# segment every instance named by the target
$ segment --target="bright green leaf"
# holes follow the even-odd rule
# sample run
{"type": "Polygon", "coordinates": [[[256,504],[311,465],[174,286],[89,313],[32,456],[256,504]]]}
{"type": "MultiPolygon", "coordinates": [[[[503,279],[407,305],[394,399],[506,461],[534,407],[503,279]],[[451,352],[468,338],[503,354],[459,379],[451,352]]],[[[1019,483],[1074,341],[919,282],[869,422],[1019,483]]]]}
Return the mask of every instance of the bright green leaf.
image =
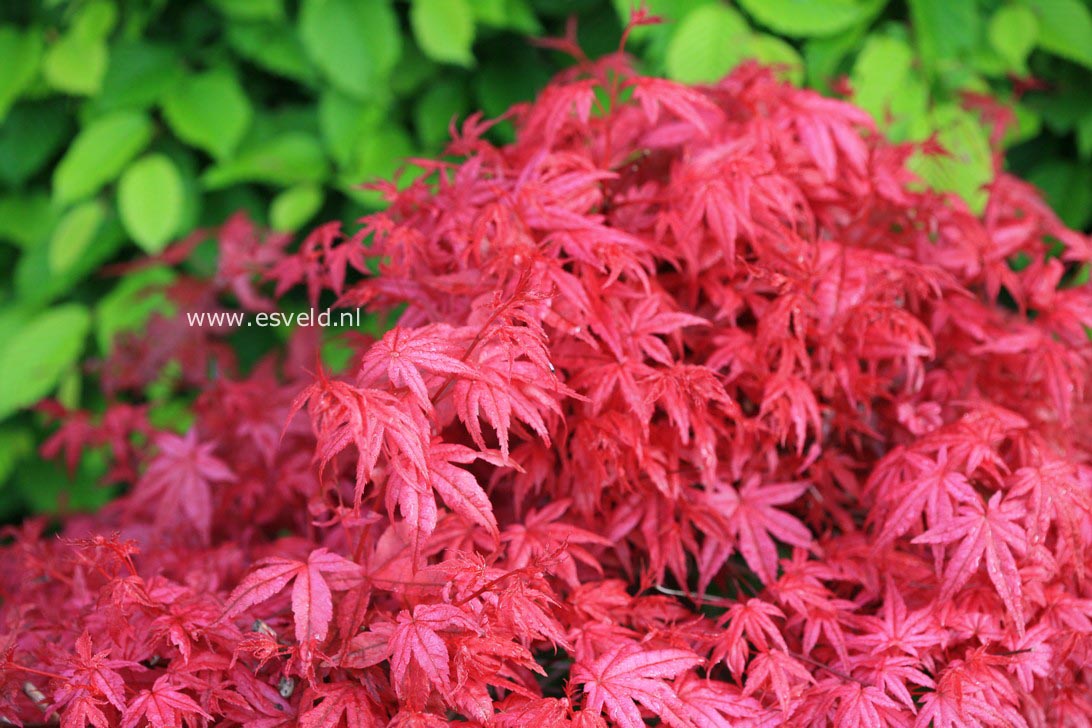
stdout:
{"type": "Polygon", "coordinates": [[[97,192],[101,187],[114,179],[121,171],[150,141],[152,134],[152,122],[143,114],[133,111],[118,111],[96,119],[83,129],[72,143],[54,171],[53,180],[54,199],[62,205],[83,199],[97,192]]]}
{"type": "Polygon", "coordinates": [[[672,79],[687,83],[713,82],[721,78],[745,57],[746,44],[749,38],[749,28],[745,20],[735,11],[725,6],[713,4],[700,7],[692,11],[682,20],[671,37],[667,51],[666,64],[667,75],[672,79]]]}
{"type": "Polygon", "coordinates": [[[999,9],[991,16],[987,29],[987,34],[991,45],[1015,73],[1027,74],[1026,60],[1037,40],[1038,30],[1038,22],[1033,12],[1026,7],[1014,5],[1007,5],[999,9]]]}
{"type": "Polygon", "coordinates": [[[11,26],[0,26],[0,70],[0,108],[0,121],[2,121],[13,103],[33,79],[38,68],[42,50],[41,37],[34,29],[24,31],[11,26]]]}
{"type": "Polygon", "coordinates": [[[90,315],[84,307],[76,304],[66,304],[41,313],[30,320],[2,345],[0,352],[0,413],[0,420],[50,394],[69,366],[79,359],[90,325],[90,315]]]}
{"type": "Polygon", "coordinates": [[[178,231],[184,204],[184,189],[181,177],[173,162],[163,154],[151,154],[136,161],[123,173],[118,186],[118,206],[122,223],[133,240],[146,252],[153,255],[161,251],[178,231]]]}
{"type": "Polygon", "coordinates": [[[105,41],[71,32],[62,37],[47,50],[42,62],[42,69],[44,77],[53,88],[64,93],[75,95],[93,95],[101,89],[107,66],[108,53],[105,41]]]}
{"type": "Polygon", "coordinates": [[[856,60],[851,77],[853,84],[853,103],[867,111],[883,128],[893,114],[893,108],[905,94],[907,85],[911,82],[914,59],[914,52],[902,39],[870,34],[856,60]]]}
{"type": "Polygon", "coordinates": [[[326,159],[321,145],[315,137],[302,132],[289,132],[244,150],[231,160],[218,164],[205,173],[202,180],[208,189],[217,189],[241,182],[259,182],[285,186],[305,182],[321,182],[327,173],[326,159]]]}
{"type": "Polygon", "coordinates": [[[938,142],[949,153],[942,155],[930,155],[918,154],[911,158],[908,166],[935,190],[955,193],[963,199],[973,213],[978,214],[985,208],[987,193],[983,187],[993,178],[993,163],[988,138],[981,124],[974,115],[953,105],[944,105],[937,108],[922,120],[917,136],[922,138],[936,132],[938,142]]]}
{"type": "Polygon", "coordinates": [[[322,188],[313,184],[301,184],[288,189],[277,195],[271,204],[270,213],[270,223],[273,229],[281,231],[296,231],[309,221],[318,211],[322,204],[324,197],[322,188]]]}
{"type": "Polygon", "coordinates": [[[362,98],[372,97],[382,92],[401,52],[401,34],[396,16],[387,0],[302,0],[299,22],[300,37],[311,59],[338,88],[351,95],[362,98]]]}
{"type": "Polygon", "coordinates": [[[472,48],[474,37],[474,21],[472,11],[465,0],[412,0],[410,20],[417,43],[427,56],[437,61],[469,66],[473,64],[472,48]]]}
{"type": "Polygon", "coordinates": [[[218,159],[223,159],[233,152],[250,126],[253,114],[251,103],[234,75],[225,69],[217,69],[206,73],[190,76],[178,82],[168,91],[163,100],[163,110],[167,121],[177,136],[187,143],[199,147],[218,159]]]}
{"type": "Polygon", "coordinates": [[[1038,19],[1039,34],[1038,39],[1039,46],[1045,50],[1090,68],[1092,68],[1092,11],[1087,4],[1077,0],[1024,0],[1025,4],[1032,10],[1038,19]]]}
{"type": "Polygon", "coordinates": [[[62,217],[51,235],[49,243],[49,267],[52,272],[62,274],[73,268],[92,243],[106,217],[102,203],[96,200],[91,200],[78,205],[70,210],[62,217]]]}
{"type": "Polygon", "coordinates": [[[848,28],[863,17],[867,11],[863,4],[854,0],[739,0],[739,5],[760,24],[780,34],[796,37],[821,36],[833,35],[848,28]]]}

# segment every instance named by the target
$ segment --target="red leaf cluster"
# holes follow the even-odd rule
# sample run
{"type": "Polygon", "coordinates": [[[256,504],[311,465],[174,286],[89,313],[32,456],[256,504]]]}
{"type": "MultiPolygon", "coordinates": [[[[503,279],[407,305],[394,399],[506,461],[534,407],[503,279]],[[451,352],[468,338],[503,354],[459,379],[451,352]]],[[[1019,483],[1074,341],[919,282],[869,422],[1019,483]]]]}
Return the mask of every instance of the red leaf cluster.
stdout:
{"type": "Polygon", "coordinates": [[[400,190],[385,184],[391,205],[346,236],[336,224],[320,228],[295,252],[236,218],[216,281],[178,285],[193,303],[231,294],[252,311],[269,306],[253,275],[351,306],[399,310],[397,325],[377,341],[364,341],[345,376],[305,374],[317,357],[315,333],[304,330],[245,378],[213,367],[217,332],[192,331],[126,349],[108,364],[120,389],[147,380],[157,363],[181,356],[188,378],[205,372],[193,427],[184,437],[154,432],[137,409],[111,410],[112,436],[85,413],[70,417],[48,449],[77,457],[81,446],[113,442],[132,490],[98,515],[71,519],[58,540],[33,522],[10,532],[0,560],[1,716],[13,723],[60,719],[63,726],[492,726],[585,727],[776,725],[1058,726],[1092,722],[1092,412],[1086,394],[1090,357],[1092,240],[1066,229],[1028,185],[999,172],[982,216],[918,183],[904,166],[913,148],[886,143],[857,108],[779,83],[769,71],[748,65],[713,87],[691,88],[635,75],[617,55],[560,76],[533,104],[514,110],[519,141],[501,149],[483,139],[489,124],[474,116],[460,130],[445,161],[421,162],[429,174],[400,190]],[[137,431],[150,443],[134,450],[124,433],[137,431]]]}

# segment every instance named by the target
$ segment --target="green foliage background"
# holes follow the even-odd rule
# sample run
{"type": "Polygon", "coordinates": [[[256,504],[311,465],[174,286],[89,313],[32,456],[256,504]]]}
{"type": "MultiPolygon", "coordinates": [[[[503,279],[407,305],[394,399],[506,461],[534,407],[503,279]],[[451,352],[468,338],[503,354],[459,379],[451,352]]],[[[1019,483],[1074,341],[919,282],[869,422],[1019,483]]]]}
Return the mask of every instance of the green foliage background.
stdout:
{"type": "MultiPolygon", "coordinates": [[[[592,57],[616,48],[630,0],[17,0],[0,4],[0,517],[94,507],[112,496],[111,490],[88,486],[105,467],[100,453],[87,455],[74,479],[35,454],[46,428],[26,407],[45,395],[92,410],[102,402],[86,362],[106,355],[117,332],[137,329],[165,300],[149,293],[175,275],[165,267],[117,280],[94,275],[103,265],[155,252],[198,227],[218,225],[239,208],[277,229],[296,232],[321,219],[353,219],[380,203],[374,192],[358,189],[359,182],[392,175],[406,157],[439,153],[451,120],[479,109],[494,117],[514,102],[529,99],[568,59],[530,44],[528,37],[560,34],[568,17],[578,18],[581,44],[592,57]]],[[[922,140],[934,135],[954,153],[950,159],[916,159],[919,173],[934,186],[957,192],[976,210],[986,202],[981,185],[991,174],[987,128],[961,101],[965,92],[987,93],[1014,109],[1018,122],[1005,140],[1009,167],[1039,185],[1069,225],[1088,230],[1092,217],[1092,10],[1088,0],[651,0],[649,8],[668,22],[635,31],[629,45],[643,70],[687,82],[713,81],[749,57],[780,65],[789,80],[831,94],[837,78],[848,77],[856,99],[895,140],[922,140]]],[[[146,393],[165,424],[184,428],[186,396],[168,383],[146,393]]],[[[511,137],[511,127],[500,126],[498,141],[511,137]]],[[[263,344],[240,339],[241,350],[263,344]]]]}

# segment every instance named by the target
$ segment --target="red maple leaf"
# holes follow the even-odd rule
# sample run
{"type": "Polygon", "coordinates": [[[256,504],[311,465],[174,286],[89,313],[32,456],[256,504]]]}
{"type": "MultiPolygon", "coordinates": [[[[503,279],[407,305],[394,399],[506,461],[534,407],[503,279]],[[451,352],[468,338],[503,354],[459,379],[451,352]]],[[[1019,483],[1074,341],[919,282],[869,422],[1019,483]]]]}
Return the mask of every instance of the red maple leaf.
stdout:
{"type": "Polygon", "coordinates": [[[258,562],[254,571],[247,575],[231,593],[220,619],[229,619],[252,607],[267,601],[284,589],[289,583],[293,583],[291,600],[297,641],[302,644],[320,643],[326,638],[329,625],[333,617],[332,589],[344,590],[360,584],[361,570],[358,565],[321,547],[311,552],[306,562],[276,557],[269,558],[258,562]]]}
{"type": "Polygon", "coordinates": [[[646,725],[637,704],[657,715],[680,712],[682,702],[665,679],[674,678],[701,663],[702,659],[691,652],[670,648],[647,648],[629,641],[622,641],[589,663],[578,662],[573,668],[572,681],[583,685],[587,708],[592,711],[605,710],[615,724],[624,728],[642,728],[646,725]]]}

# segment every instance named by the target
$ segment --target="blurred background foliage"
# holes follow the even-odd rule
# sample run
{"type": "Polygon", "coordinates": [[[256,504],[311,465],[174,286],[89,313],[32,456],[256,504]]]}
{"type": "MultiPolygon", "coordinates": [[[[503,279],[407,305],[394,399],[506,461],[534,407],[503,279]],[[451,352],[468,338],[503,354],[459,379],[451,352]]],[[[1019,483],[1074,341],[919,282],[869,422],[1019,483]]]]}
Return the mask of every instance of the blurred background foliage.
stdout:
{"type": "MultiPolygon", "coordinates": [[[[531,37],[561,34],[569,17],[577,18],[581,45],[591,57],[616,49],[631,0],[14,0],[0,4],[0,518],[96,507],[114,493],[91,485],[106,469],[101,452],[85,456],[74,476],[36,454],[48,428],[41,415],[26,408],[42,397],[54,396],[67,407],[100,408],[93,362],[107,355],[118,332],[138,330],[153,312],[170,309],[159,289],[176,275],[165,265],[120,278],[98,274],[104,265],[155,253],[198,228],[220,225],[239,209],[277,230],[298,232],[323,219],[353,220],[381,203],[375,192],[358,187],[365,180],[390,177],[407,157],[440,153],[451,121],[479,109],[491,117],[534,95],[568,59],[530,43],[531,37]]],[[[778,65],[789,80],[827,94],[848,92],[896,140],[921,141],[934,136],[952,155],[913,160],[924,179],[982,209],[992,167],[988,121],[968,103],[968,94],[988,95],[1012,111],[1015,120],[1003,140],[1008,168],[1038,185],[1069,226],[1088,229],[1092,215],[1092,10],[1087,0],[652,0],[648,7],[666,23],[637,29],[628,46],[641,70],[687,82],[712,82],[748,58],[778,65]]],[[[170,426],[185,427],[187,394],[171,387],[168,382],[145,393],[170,426]]],[[[271,344],[252,335],[234,340],[244,362],[271,344]]],[[[189,265],[210,270],[216,247],[206,245],[189,265]]],[[[494,130],[498,142],[512,138],[510,125],[494,130]]]]}

